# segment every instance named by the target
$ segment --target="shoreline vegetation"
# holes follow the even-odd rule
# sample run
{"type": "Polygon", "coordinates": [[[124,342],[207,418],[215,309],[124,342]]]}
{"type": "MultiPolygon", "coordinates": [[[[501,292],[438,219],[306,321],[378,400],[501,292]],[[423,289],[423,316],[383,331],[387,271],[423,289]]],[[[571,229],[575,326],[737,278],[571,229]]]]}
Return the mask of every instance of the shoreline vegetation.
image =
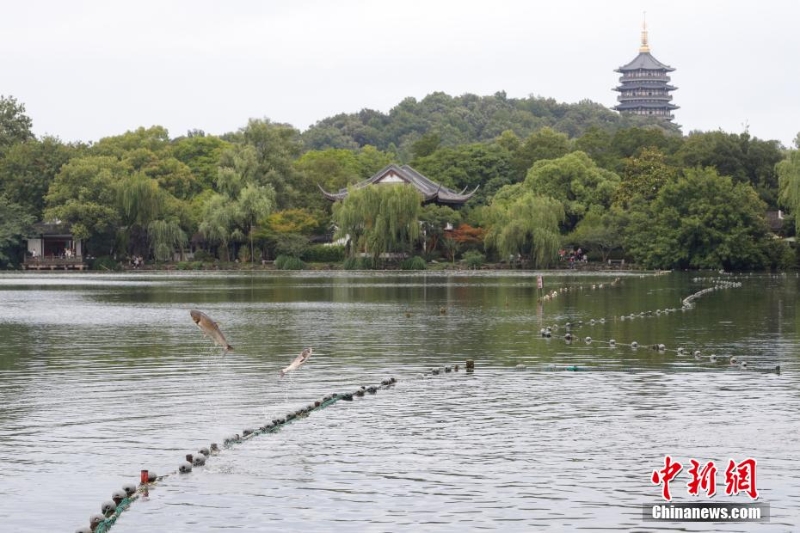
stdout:
{"type": "MultiPolygon", "coordinates": [[[[434,260],[426,263],[420,268],[403,268],[402,264],[397,262],[385,264],[372,268],[345,268],[344,262],[302,262],[302,268],[279,268],[275,261],[264,260],[260,263],[183,261],[166,263],[147,263],[136,266],[119,263],[115,269],[105,267],[82,271],[94,273],[101,272],[117,272],[121,273],[142,272],[207,272],[211,271],[222,272],[258,272],[321,271],[424,271],[434,272],[449,271],[455,272],[472,271],[531,271],[594,272],[646,272],[646,270],[634,265],[616,260],[604,263],[596,262],[585,262],[571,267],[566,263],[554,265],[548,268],[540,269],[517,263],[485,263],[472,266],[463,261],[451,262],[434,260]]],[[[49,269],[40,272],[51,272],[49,269]]],[[[65,270],[56,270],[57,273],[65,270]]]]}
{"type": "Polygon", "coordinates": [[[421,99],[406,98],[387,113],[368,110],[322,119],[305,131],[266,119],[250,119],[239,130],[215,136],[196,129],[174,137],[162,126],[143,127],[91,143],[65,143],[54,137],[35,138],[24,106],[12,97],[0,96],[0,269],[11,269],[63,259],[101,271],[118,269],[118,261],[139,258],[144,269],[188,256],[195,261],[173,263],[176,270],[218,268],[204,264],[244,265],[274,258],[277,269],[340,268],[347,270],[384,269],[457,269],[509,264],[506,258],[519,258],[513,266],[541,270],[562,264],[564,254],[605,269],[610,258],[646,269],[783,270],[799,267],[795,241],[800,205],[800,134],[792,148],[742,132],[681,132],[680,126],[658,118],[621,114],[588,100],[569,105],[544,97],[510,98],[501,91],[487,96],[433,93],[421,99]],[[378,261],[380,257],[408,257],[398,264],[378,261]],[[348,242],[334,250],[322,243],[348,242]]]}

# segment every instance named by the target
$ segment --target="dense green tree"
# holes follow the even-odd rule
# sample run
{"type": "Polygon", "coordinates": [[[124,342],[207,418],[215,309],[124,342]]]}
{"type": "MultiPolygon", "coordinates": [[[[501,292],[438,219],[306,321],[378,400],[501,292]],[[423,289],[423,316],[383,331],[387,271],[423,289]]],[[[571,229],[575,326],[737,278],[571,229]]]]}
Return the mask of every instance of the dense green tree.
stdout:
{"type": "Polygon", "coordinates": [[[683,141],[682,137],[670,133],[658,127],[633,127],[631,128],[619,129],[614,134],[611,140],[611,149],[620,161],[626,158],[637,156],[644,148],[656,148],[668,155],[671,155],[681,148],[683,141]]]}
{"type": "Polygon", "coordinates": [[[298,173],[297,188],[299,203],[317,213],[331,215],[331,203],[320,193],[320,187],[330,192],[334,192],[368,178],[389,164],[393,162],[393,156],[369,145],[357,150],[329,149],[320,151],[314,150],[306,152],[293,163],[298,173]]]}
{"type": "Polygon", "coordinates": [[[396,161],[394,154],[378,150],[375,146],[367,145],[359,149],[357,153],[357,159],[360,171],[360,175],[364,178],[370,177],[388,165],[396,161]]]}
{"type": "Polygon", "coordinates": [[[504,187],[495,196],[488,211],[489,226],[485,238],[486,247],[496,249],[503,260],[519,255],[529,260],[534,268],[543,268],[553,264],[556,260],[560,244],[559,224],[564,220],[564,210],[562,204],[553,198],[537,195],[520,184],[504,187]]]}
{"type": "Polygon", "coordinates": [[[762,199],[772,208],[777,207],[778,181],[775,166],[783,157],[779,143],[775,141],[764,141],[751,137],[747,131],[741,134],[726,133],[719,130],[709,132],[693,132],[688,136],[677,154],[680,164],[685,167],[705,166],[715,168],[719,174],[729,176],[736,182],[743,182],[751,184],[762,199]]]}
{"type": "Polygon", "coordinates": [[[586,251],[599,251],[602,262],[606,262],[612,252],[622,248],[623,242],[623,230],[624,218],[617,209],[612,208],[606,211],[590,210],[586,215],[577,225],[573,231],[564,238],[564,243],[570,245],[579,247],[586,251]]]}
{"type": "Polygon", "coordinates": [[[172,144],[172,150],[174,157],[189,167],[195,178],[203,189],[212,188],[216,179],[221,156],[226,149],[230,148],[230,144],[215,136],[200,135],[178,138],[172,144]]]}
{"type": "Polygon", "coordinates": [[[258,224],[265,231],[278,234],[290,233],[304,235],[309,235],[320,228],[320,220],[314,217],[313,213],[306,209],[290,209],[272,213],[258,224]]]}
{"type": "Polygon", "coordinates": [[[420,233],[419,217],[421,212],[421,196],[414,187],[399,185],[379,185],[350,190],[344,200],[335,204],[333,210],[334,220],[337,226],[336,238],[349,237],[351,257],[362,251],[369,254],[377,263],[382,253],[410,252],[420,233]]]}
{"type": "Polygon", "coordinates": [[[321,193],[320,188],[330,192],[336,192],[340,189],[362,180],[366,177],[361,174],[361,167],[356,153],[350,150],[336,149],[329,149],[321,151],[308,151],[294,162],[295,167],[298,172],[297,190],[304,206],[315,211],[330,213],[331,204],[321,193]]]}
{"type": "Polygon", "coordinates": [[[21,251],[21,244],[35,218],[24,207],[10,201],[2,195],[0,195],[0,267],[6,267],[17,262],[19,258],[16,252],[21,251]]]}
{"type": "Polygon", "coordinates": [[[92,155],[101,156],[111,156],[121,159],[130,153],[139,149],[143,149],[155,154],[157,154],[170,148],[170,141],[168,132],[163,126],[154,126],[149,128],[141,127],[133,131],[128,131],[123,134],[115,136],[111,136],[103,138],[93,145],[90,150],[92,155]]]}
{"type": "Polygon", "coordinates": [[[461,221],[461,213],[447,206],[442,206],[431,203],[424,206],[419,217],[423,232],[423,251],[427,253],[436,250],[448,227],[453,228],[457,227],[461,221]]]}
{"type": "Polygon", "coordinates": [[[632,156],[625,159],[621,177],[620,185],[615,194],[614,201],[626,208],[634,197],[639,197],[649,202],[655,198],[660,190],[665,184],[675,180],[679,174],[679,169],[667,164],[665,155],[657,148],[649,147],[641,150],[638,155],[632,156]]]}
{"type": "Polygon", "coordinates": [[[606,209],[610,206],[620,182],[619,176],[613,172],[600,168],[584,152],[574,152],[557,159],[542,160],[535,163],[528,172],[524,184],[526,189],[538,195],[553,197],[563,204],[566,216],[566,230],[571,231],[584,215],[593,207],[606,209]]]}
{"type": "Polygon", "coordinates": [[[720,176],[713,168],[686,169],[683,177],[663,186],[653,203],[640,202],[632,208],[626,230],[626,248],[639,264],[649,268],[694,268],[733,269],[762,268],[768,264],[768,230],[764,216],[766,207],[748,183],[734,183],[730,177],[720,176]]]}
{"type": "Polygon", "coordinates": [[[436,182],[459,191],[464,189],[471,190],[478,186],[478,192],[469,203],[474,204],[482,204],[503,186],[513,183],[512,154],[498,144],[487,144],[479,143],[450,148],[446,147],[441,148],[429,156],[412,161],[415,169],[436,182]]]}
{"type": "Polygon", "coordinates": [[[518,151],[522,146],[522,142],[515,132],[512,130],[506,130],[494,140],[500,146],[509,152],[514,153],[518,151]]]}
{"type": "Polygon", "coordinates": [[[570,150],[570,145],[568,137],[564,133],[559,133],[548,127],[545,127],[527,137],[521,147],[514,153],[513,160],[513,166],[517,176],[514,182],[521,181],[524,177],[532,165],[537,161],[549,159],[557,159],[567,154],[570,150]]]}
{"type": "Polygon", "coordinates": [[[353,150],[359,147],[358,142],[349,134],[343,129],[327,124],[329,125],[319,125],[311,128],[302,134],[304,145],[308,150],[344,149],[353,150]]]}
{"type": "Polygon", "coordinates": [[[258,156],[254,147],[240,144],[236,144],[222,153],[215,183],[215,190],[230,197],[237,197],[244,186],[249,183],[260,183],[258,156]]]}
{"type": "Polygon", "coordinates": [[[0,95],[0,157],[12,145],[34,139],[32,131],[32,120],[24,113],[26,112],[24,104],[20,103],[12,96],[7,96],[0,95]]]}
{"type": "Polygon", "coordinates": [[[274,123],[266,119],[250,119],[247,126],[241,129],[239,133],[243,143],[254,148],[258,167],[254,177],[259,186],[271,186],[275,192],[276,206],[281,209],[297,207],[297,184],[299,177],[293,165],[293,161],[302,153],[303,148],[299,131],[289,125],[274,123]]]}
{"type": "Polygon", "coordinates": [[[165,154],[160,157],[154,157],[139,169],[146,175],[157,182],[161,188],[169,193],[173,196],[180,199],[188,199],[201,191],[203,187],[202,183],[196,179],[190,167],[174,157],[165,154]]]}
{"type": "Polygon", "coordinates": [[[79,239],[88,239],[88,248],[94,255],[105,255],[112,250],[115,231],[120,220],[120,215],[117,209],[117,197],[118,183],[130,173],[130,168],[115,157],[109,156],[85,156],[71,160],[63,166],[53,182],[46,197],[45,221],[60,220],[71,225],[73,234],[79,239]]]}
{"type": "Polygon", "coordinates": [[[414,158],[419,158],[428,156],[435,152],[441,144],[441,136],[436,132],[428,132],[420,137],[420,138],[412,144],[411,149],[414,158]]]}
{"type": "Polygon", "coordinates": [[[596,126],[590,126],[580,137],[575,139],[573,146],[574,150],[584,152],[599,166],[605,169],[615,171],[619,166],[620,156],[612,149],[612,134],[596,126]]]}
{"type": "Polygon", "coordinates": [[[274,257],[281,254],[298,257],[309,247],[309,237],[314,231],[319,231],[323,223],[309,209],[290,209],[272,213],[264,219],[260,220],[257,227],[253,233],[253,239],[268,250],[272,250],[274,257]]]}
{"type": "Polygon", "coordinates": [[[65,144],[53,137],[45,137],[40,140],[31,140],[9,146],[4,157],[0,157],[0,193],[5,194],[10,201],[23,207],[25,211],[40,220],[45,206],[45,196],[51,184],[63,165],[82,150],[81,146],[65,144]]]}
{"type": "Polygon", "coordinates": [[[779,181],[776,165],[783,160],[784,154],[780,143],[775,140],[767,141],[752,137],[745,132],[739,136],[745,155],[745,168],[749,182],[769,208],[776,209],[778,205],[779,181]]]}

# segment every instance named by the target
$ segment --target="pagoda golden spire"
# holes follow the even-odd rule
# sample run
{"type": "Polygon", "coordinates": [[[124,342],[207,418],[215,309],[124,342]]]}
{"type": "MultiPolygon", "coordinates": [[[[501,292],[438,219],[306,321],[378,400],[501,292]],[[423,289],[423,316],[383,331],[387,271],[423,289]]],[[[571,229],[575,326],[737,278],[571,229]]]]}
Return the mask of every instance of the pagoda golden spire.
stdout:
{"type": "Polygon", "coordinates": [[[641,44],[639,49],[641,53],[650,53],[650,48],[648,42],[648,36],[646,22],[646,14],[647,13],[643,14],[643,19],[641,35],[641,44]]]}

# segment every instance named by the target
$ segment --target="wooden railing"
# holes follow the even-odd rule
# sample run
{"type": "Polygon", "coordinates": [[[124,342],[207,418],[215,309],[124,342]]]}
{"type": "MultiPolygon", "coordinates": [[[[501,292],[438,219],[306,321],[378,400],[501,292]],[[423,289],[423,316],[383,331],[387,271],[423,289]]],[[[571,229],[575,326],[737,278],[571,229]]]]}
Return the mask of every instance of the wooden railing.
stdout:
{"type": "Polygon", "coordinates": [[[48,269],[74,269],[83,270],[89,267],[80,256],[68,258],[62,257],[44,256],[46,257],[25,257],[23,265],[25,269],[35,270],[48,269]]]}

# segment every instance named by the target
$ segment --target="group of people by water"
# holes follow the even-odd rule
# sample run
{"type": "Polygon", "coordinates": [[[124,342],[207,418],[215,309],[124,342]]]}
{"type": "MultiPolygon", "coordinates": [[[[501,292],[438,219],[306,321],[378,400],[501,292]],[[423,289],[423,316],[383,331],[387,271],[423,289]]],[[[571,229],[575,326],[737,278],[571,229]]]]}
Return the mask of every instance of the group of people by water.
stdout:
{"type": "MultiPolygon", "coordinates": [[[[78,256],[71,248],[66,248],[58,252],[56,252],[49,256],[44,256],[60,259],[71,259],[78,256]]],[[[43,256],[36,250],[31,250],[30,253],[31,258],[38,259],[43,256]]]]}
{"type": "Polygon", "coordinates": [[[559,257],[560,261],[567,261],[570,268],[575,268],[577,262],[588,263],[588,255],[579,247],[576,249],[571,249],[568,251],[563,248],[559,250],[559,257]]]}

